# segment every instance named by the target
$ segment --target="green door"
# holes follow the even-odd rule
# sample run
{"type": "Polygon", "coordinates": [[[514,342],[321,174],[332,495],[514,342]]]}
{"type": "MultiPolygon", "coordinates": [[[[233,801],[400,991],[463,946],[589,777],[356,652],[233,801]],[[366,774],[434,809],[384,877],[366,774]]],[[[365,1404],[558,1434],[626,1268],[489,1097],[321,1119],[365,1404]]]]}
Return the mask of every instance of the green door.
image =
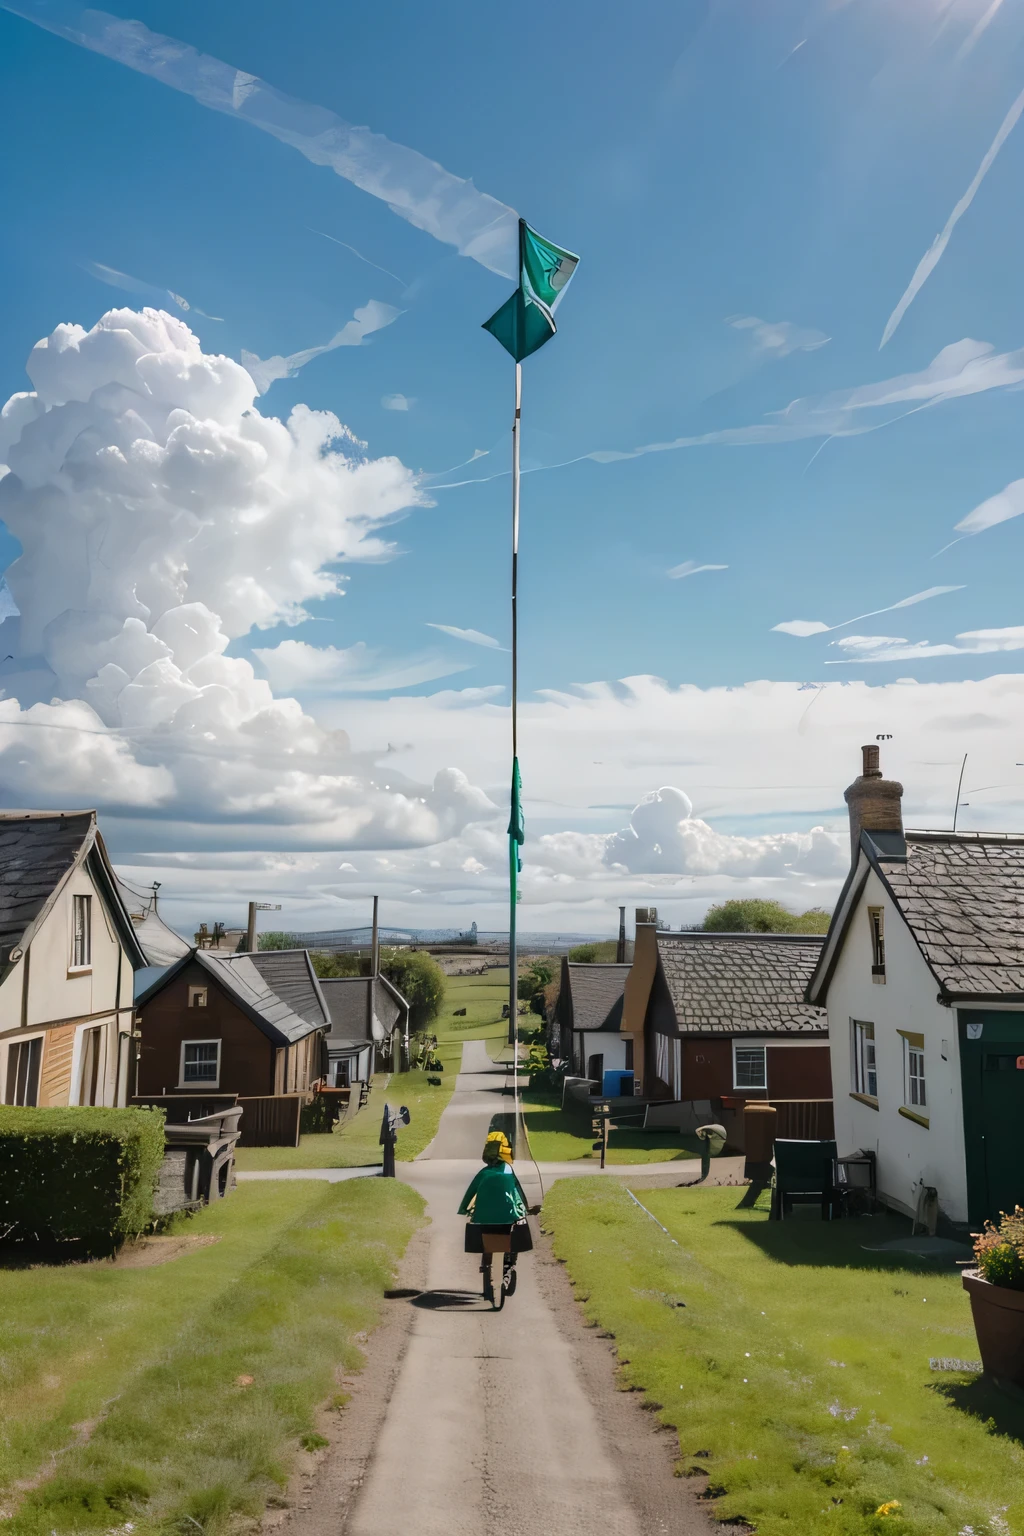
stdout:
{"type": "Polygon", "coordinates": [[[985,1219],[997,1220],[1001,1211],[1012,1212],[1017,1204],[1024,1206],[1024,1014],[960,1010],[959,1019],[968,1197],[971,1226],[977,1230],[985,1219]]]}

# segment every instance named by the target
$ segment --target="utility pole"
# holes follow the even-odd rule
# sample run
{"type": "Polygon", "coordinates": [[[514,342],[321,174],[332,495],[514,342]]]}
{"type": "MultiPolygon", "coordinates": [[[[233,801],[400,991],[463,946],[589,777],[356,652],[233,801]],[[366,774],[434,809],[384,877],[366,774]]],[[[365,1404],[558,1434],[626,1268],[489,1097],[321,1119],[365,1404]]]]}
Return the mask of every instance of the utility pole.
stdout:
{"type": "Polygon", "coordinates": [[[264,902],[250,901],[248,905],[248,912],[246,942],[246,952],[255,953],[257,949],[256,928],[256,911],[281,911],[281,905],[264,902]]]}
{"type": "Polygon", "coordinates": [[[626,906],[619,906],[619,926],[616,956],[616,962],[620,964],[625,963],[626,955],[626,906]]]}

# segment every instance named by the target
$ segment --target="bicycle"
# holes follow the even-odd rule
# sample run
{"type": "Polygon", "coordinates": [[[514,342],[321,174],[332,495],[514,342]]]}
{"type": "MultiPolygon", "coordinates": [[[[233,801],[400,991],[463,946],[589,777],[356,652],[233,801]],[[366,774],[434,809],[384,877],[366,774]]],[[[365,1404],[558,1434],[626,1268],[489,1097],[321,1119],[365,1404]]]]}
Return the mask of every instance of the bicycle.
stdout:
{"type": "Polygon", "coordinates": [[[498,1311],[502,1310],[506,1299],[515,1293],[517,1281],[516,1260],[517,1254],[507,1251],[502,1252],[502,1274],[496,1297],[492,1273],[492,1261],[499,1249],[491,1252],[485,1251],[482,1256],[481,1269],[483,1280],[483,1299],[489,1301],[493,1309],[498,1311]]]}

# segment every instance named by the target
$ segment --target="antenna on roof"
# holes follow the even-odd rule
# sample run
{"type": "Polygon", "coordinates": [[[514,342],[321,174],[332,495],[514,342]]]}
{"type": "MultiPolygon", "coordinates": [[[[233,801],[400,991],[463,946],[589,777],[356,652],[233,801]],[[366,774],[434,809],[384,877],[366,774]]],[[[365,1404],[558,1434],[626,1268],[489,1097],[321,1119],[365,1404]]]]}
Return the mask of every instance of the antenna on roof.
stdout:
{"type": "Polygon", "coordinates": [[[958,783],[953,819],[953,824],[952,829],[954,833],[957,829],[957,820],[960,803],[960,799],[965,768],[968,754],[965,752],[961,768],[958,783]]]}

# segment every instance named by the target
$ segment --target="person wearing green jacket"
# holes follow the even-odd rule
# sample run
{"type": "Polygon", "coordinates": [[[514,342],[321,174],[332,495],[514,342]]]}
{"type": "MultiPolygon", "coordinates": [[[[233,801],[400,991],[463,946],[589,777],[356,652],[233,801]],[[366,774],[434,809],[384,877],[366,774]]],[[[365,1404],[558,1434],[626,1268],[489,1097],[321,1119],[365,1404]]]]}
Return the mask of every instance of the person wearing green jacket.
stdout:
{"type": "Polygon", "coordinates": [[[513,1169],[511,1148],[503,1132],[491,1132],[483,1149],[484,1167],[475,1175],[463,1197],[457,1214],[469,1216],[466,1231],[465,1250],[482,1254],[483,1293],[486,1300],[495,1301],[491,1276],[492,1251],[504,1251],[502,1298],[515,1292],[516,1280],[515,1262],[518,1252],[532,1250],[532,1241],[527,1220],[527,1200],[513,1169]],[[483,1241],[485,1234],[510,1241],[508,1250],[498,1246],[493,1249],[483,1241]]]}

